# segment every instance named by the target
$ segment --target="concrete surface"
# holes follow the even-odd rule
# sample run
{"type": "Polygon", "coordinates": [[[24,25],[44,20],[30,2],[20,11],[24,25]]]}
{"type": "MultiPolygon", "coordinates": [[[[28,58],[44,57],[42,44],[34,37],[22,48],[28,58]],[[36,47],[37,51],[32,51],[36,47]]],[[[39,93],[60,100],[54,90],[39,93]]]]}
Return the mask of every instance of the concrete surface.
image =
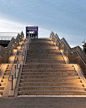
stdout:
{"type": "Polygon", "coordinates": [[[66,97],[62,97],[56,98],[58,97],[55,98],[51,97],[53,98],[45,97],[24,97],[20,98],[0,98],[0,108],[86,108],[86,98],[74,98],[66,97]]]}

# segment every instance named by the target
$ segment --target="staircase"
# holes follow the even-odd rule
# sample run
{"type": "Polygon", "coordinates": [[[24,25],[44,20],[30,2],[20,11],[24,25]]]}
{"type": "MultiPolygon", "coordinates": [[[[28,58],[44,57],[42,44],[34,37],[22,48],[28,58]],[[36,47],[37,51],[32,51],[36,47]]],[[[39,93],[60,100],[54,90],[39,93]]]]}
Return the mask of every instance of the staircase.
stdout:
{"type": "MultiPolygon", "coordinates": [[[[5,89],[6,86],[8,82],[8,78],[12,67],[12,64],[15,58],[15,62],[14,63],[14,67],[15,69],[17,58],[18,58],[18,54],[17,52],[16,59],[15,56],[15,54],[17,50],[15,49],[13,49],[13,52],[12,52],[10,57],[9,57],[6,69],[3,74],[1,78],[0,87],[0,95],[3,96],[5,89]]],[[[4,69],[4,66],[3,67],[4,69]]]]}
{"type": "Polygon", "coordinates": [[[0,83],[0,95],[2,96],[5,88],[8,81],[8,77],[11,69],[12,64],[8,64],[6,70],[7,71],[5,71],[0,83]]]}
{"type": "Polygon", "coordinates": [[[23,65],[23,67],[20,80],[18,91],[18,95],[85,95],[86,93],[85,88],[82,82],[82,81],[78,75],[73,65],[74,64],[65,64],[64,58],[63,57],[58,49],[57,50],[53,43],[50,39],[33,39],[35,40],[31,40],[30,47],[28,51],[28,52],[25,65],[23,65]]]}

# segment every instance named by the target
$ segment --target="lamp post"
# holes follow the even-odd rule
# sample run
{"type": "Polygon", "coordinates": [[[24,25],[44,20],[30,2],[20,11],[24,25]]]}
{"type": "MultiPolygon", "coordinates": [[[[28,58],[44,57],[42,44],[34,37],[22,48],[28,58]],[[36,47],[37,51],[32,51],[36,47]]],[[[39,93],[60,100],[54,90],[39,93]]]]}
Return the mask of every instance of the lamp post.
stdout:
{"type": "Polygon", "coordinates": [[[85,41],[82,42],[83,50],[86,54],[86,45],[85,41]]]}

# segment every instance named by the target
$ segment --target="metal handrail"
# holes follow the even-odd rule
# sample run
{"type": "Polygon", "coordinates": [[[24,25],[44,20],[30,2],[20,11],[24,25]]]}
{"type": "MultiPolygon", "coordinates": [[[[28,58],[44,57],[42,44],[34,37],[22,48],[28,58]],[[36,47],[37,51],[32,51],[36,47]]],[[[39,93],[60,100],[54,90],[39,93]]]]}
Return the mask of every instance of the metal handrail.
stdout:
{"type": "MultiPolygon", "coordinates": [[[[14,79],[14,76],[16,74],[16,70],[15,73],[13,75],[11,75],[12,71],[15,62],[16,56],[17,55],[17,52],[16,51],[15,58],[14,58],[13,64],[12,64],[12,67],[11,67],[10,73],[9,73],[8,81],[11,81],[12,83],[11,82],[12,86],[11,86],[11,89],[13,89],[13,79],[14,79]],[[12,79],[10,79],[10,76],[12,76],[12,79]]],[[[15,65],[15,69],[16,69],[16,65],[15,65]]],[[[18,58],[19,58],[19,57],[18,58]]],[[[18,59],[17,59],[18,60],[18,59]]],[[[17,62],[18,62],[18,61],[17,62]]]]}
{"type": "Polygon", "coordinates": [[[64,42],[62,43],[66,46],[66,50],[67,49],[69,53],[77,53],[80,58],[86,67],[86,64],[79,53],[77,52],[79,51],[76,51],[70,52],[65,43],[64,42]]]}
{"type": "Polygon", "coordinates": [[[15,57],[11,68],[8,79],[8,81],[12,81],[10,79],[11,74],[15,61],[17,53],[16,51],[15,57]]]}
{"type": "MultiPolygon", "coordinates": [[[[25,59],[27,54],[27,50],[25,49],[25,45],[24,48],[23,52],[25,52],[24,61],[25,63],[26,60],[25,59]]],[[[28,48],[28,47],[27,46],[27,48],[28,48]]]]}
{"type": "Polygon", "coordinates": [[[17,61],[17,62],[15,66],[15,71],[13,75],[13,79],[14,79],[14,75],[16,79],[16,70],[18,67],[19,60],[21,53],[20,51],[17,61]]]}
{"type": "MultiPolygon", "coordinates": [[[[13,41],[11,40],[14,39],[13,36],[12,38],[7,47],[8,50],[8,47],[9,46],[11,41],[12,41],[11,45],[12,43],[13,45],[13,41]]],[[[6,52],[4,51],[3,50],[0,54],[0,56],[4,53],[6,52]]],[[[9,47],[9,49],[12,49],[12,45],[9,47]]]]}
{"type": "MultiPolygon", "coordinates": [[[[59,44],[60,43],[63,43],[66,47],[67,51],[70,53],[77,53],[80,58],[86,67],[86,64],[79,53],[77,52],[79,51],[76,51],[70,52],[68,48],[67,47],[67,46],[64,42],[60,40],[59,44]]],[[[52,36],[52,38],[53,38],[53,37],[52,36]]],[[[57,43],[57,42],[56,41],[56,43],[57,43]]]]}
{"type": "MultiPolygon", "coordinates": [[[[16,79],[16,70],[18,67],[19,59],[21,54],[23,54],[23,53],[26,49],[25,50],[26,45],[25,43],[22,53],[20,51],[17,61],[17,65],[15,65],[15,71],[13,75],[11,75],[11,73],[12,69],[11,68],[10,74],[12,77],[12,79],[8,81],[11,81],[11,86],[11,90],[13,90],[13,81],[15,77],[16,79]]],[[[25,56],[26,58],[26,53],[25,56]]],[[[10,76],[8,77],[10,78],[10,76]]],[[[25,59],[25,58],[24,57],[24,59],[25,59]]],[[[13,63],[14,63],[14,62],[13,61],[13,63]]],[[[13,69],[13,66],[12,67],[13,69]]]]}
{"type": "MultiPolygon", "coordinates": [[[[20,52],[18,57],[17,62],[15,67],[15,71],[13,75],[13,80],[16,76],[16,70],[18,67],[19,59],[21,54],[23,54],[26,44],[24,46],[23,52],[20,52]]],[[[21,46],[22,46],[22,45],[21,44],[21,46]]],[[[21,50],[22,50],[22,49],[21,48],[21,50]]]]}
{"type": "Polygon", "coordinates": [[[79,51],[73,51],[73,53],[77,53],[84,64],[86,67],[86,64],[79,53],[77,52],[79,51]]]}

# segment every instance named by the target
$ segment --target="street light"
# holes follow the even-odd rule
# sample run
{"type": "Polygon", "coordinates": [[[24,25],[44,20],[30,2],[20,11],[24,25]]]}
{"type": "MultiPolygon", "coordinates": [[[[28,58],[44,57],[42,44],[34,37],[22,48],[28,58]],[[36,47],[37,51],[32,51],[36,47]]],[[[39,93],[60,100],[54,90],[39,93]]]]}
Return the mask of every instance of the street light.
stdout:
{"type": "Polygon", "coordinates": [[[86,54],[86,46],[85,39],[82,43],[83,49],[83,50],[86,54]]]}

